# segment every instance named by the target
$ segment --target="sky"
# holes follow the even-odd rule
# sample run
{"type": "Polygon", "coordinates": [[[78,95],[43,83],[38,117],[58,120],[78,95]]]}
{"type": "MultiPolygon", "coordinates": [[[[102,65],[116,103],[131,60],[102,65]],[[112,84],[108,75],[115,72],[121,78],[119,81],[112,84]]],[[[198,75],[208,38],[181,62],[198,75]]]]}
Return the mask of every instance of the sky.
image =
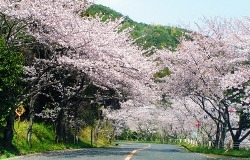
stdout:
{"type": "Polygon", "coordinates": [[[191,25],[191,28],[195,26],[195,22],[200,23],[201,18],[205,17],[210,18],[216,17],[231,18],[242,18],[246,16],[250,16],[250,0],[94,0],[94,3],[101,4],[121,13],[126,16],[129,16],[133,21],[149,24],[162,25],[178,27],[182,27],[187,25],[191,25]]]}

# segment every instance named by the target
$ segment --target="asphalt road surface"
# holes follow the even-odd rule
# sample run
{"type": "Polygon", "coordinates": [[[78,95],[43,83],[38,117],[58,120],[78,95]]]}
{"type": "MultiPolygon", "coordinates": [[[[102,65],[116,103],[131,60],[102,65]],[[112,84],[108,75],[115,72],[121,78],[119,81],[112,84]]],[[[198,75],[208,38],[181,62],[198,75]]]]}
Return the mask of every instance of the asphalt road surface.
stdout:
{"type": "Polygon", "coordinates": [[[21,156],[13,158],[9,158],[9,160],[211,160],[220,160],[218,159],[224,160],[228,159],[233,160],[237,160],[237,158],[217,158],[196,153],[191,153],[180,147],[179,146],[162,144],[156,144],[134,143],[119,143],[118,147],[102,148],[92,148],[73,150],[69,150],[50,152],[44,153],[25,156],[21,156]]]}

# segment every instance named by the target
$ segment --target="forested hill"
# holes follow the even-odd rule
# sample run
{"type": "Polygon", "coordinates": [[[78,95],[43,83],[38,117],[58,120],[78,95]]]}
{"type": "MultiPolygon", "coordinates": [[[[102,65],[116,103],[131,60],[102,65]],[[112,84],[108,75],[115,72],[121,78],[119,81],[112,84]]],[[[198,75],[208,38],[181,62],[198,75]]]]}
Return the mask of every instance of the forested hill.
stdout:
{"type": "MultiPolygon", "coordinates": [[[[178,44],[178,40],[182,35],[184,30],[179,28],[168,26],[156,25],[141,23],[136,22],[131,19],[127,16],[126,16],[123,22],[122,21],[123,25],[121,29],[124,29],[128,27],[134,26],[134,28],[132,32],[131,33],[131,37],[135,39],[137,39],[136,42],[139,46],[141,46],[145,49],[147,49],[153,46],[155,46],[157,49],[161,49],[166,48],[170,50],[175,50],[178,44]],[[141,37],[143,38],[138,38],[141,37]]],[[[98,15],[104,17],[102,17],[104,21],[111,17],[112,19],[119,18],[123,16],[122,14],[102,5],[93,4],[87,11],[83,13],[83,16],[93,16],[98,15]]]]}

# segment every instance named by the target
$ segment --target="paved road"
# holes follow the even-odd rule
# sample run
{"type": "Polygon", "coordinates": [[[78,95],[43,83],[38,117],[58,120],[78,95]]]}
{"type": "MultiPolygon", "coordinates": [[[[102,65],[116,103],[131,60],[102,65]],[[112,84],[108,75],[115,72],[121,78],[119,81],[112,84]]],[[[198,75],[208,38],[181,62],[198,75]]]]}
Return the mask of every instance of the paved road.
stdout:
{"type": "MultiPolygon", "coordinates": [[[[11,160],[207,160],[214,159],[218,160],[218,158],[213,158],[203,155],[195,153],[190,153],[179,147],[174,145],[158,144],[133,143],[132,143],[120,143],[117,147],[107,148],[93,148],[74,150],[70,150],[53,152],[49,152],[45,153],[26,156],[22,156],[8,159],[11,160]]],[[[223,160],[229,159],[228,157],[223,160]]]]}

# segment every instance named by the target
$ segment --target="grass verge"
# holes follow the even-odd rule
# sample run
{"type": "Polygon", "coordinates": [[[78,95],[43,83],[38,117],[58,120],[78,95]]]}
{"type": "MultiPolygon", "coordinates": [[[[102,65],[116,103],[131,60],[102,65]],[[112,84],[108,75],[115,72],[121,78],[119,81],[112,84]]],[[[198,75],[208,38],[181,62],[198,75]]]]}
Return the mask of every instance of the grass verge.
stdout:
{"type": "Polygon", "coordinates": [[[236,150],[227,150],[214,148],[202,147],[195,146],[187,144],[182,144],[181,146],[192,152],[208,154],[218,155],[234,157],[249,158],[250,158],[250,151],[248,150],[242,150],[244,149],[236,150]]]}
{"type": "Polygon", "coordinates": [[[27,130],[28,126],[28,123],[29,122],[25,121],[20,123],[19,130],[17,127],[17,123],[15,123],[15,132],[12,143],[13,143],[13,146],[11,150],[5,150],[3,146],[3,133],[1,128],[0,131],[0,159],[4,159],[12,157],[19,155],[23,155],[35,153],[40,153],[42,152],[58,150],[73,149],[92,147],[99,147],[106,146],[108,141],[103,138],[105,137],[100,137],[98,141],[91,146],[90,133],[90,128],[88,127],[84,129],[80,130],[79,136],[79,140],[78,144],[74,144],[73,142],[73,138],[71,137],[70,136],[67,143],[55,143],[55,133],[53,127],[49,125],[46,125],[42,123],[36,123],[33,125],[32,142],[32,146],[30,147],[27,142],[26,139],[27,130]]]}

